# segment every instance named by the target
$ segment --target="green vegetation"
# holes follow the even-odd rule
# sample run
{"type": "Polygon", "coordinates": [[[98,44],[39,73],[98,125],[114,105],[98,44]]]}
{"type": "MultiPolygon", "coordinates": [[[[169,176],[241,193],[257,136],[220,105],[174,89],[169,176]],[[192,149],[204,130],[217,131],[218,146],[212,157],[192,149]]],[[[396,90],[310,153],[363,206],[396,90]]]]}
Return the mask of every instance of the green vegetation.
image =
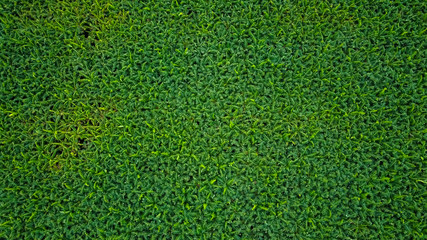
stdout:
{"type": "Polygon", "coordinates": [[[145,1],[79,0],[53,1],[5,0],[0,3],[0,239],[148,238],[154,239],[422,239],[427,237],[427,163],[426,156],[427,122],[426,118],[427,24],[426,1],[236,1],[145,1]]]}

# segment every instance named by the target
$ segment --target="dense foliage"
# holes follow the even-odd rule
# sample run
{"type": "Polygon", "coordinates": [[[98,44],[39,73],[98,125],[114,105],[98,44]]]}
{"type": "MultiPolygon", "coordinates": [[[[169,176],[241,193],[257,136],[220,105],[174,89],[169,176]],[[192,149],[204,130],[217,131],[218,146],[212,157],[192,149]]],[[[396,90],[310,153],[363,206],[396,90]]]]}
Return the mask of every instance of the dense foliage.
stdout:
{"type": "Polygon", "coordinates": [[[167,1],[5,0],[0,3],[0,238],[50,238],[54,239],[97,238],[208,239],[419,239],[427,237],[426,117],[427,1],[167,1]]]}

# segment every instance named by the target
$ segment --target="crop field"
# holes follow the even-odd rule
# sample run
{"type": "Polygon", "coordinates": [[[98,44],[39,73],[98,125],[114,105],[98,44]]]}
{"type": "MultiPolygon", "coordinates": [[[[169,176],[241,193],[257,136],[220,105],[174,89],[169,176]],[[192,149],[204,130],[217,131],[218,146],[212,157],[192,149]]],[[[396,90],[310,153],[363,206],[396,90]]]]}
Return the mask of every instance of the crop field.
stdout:
{"type": "Polygon", "coordinates": [[[0,239],[427,239],[427,79],[427,0],[276,1],[231,1],[49,0],[1,0],[0,5],[0,239]]]}

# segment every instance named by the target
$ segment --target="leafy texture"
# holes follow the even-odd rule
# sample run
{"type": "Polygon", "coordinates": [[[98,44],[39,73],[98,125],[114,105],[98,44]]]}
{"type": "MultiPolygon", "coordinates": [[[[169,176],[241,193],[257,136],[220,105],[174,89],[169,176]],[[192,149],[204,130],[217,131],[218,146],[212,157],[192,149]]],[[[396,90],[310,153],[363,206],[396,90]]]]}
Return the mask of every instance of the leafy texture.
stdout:
{"type": "Polygon", "coordinates": [[[124,238],[183,239],[420,239],[427,237],[426,117],[427,1],[121,1],[102,0],[52,1],[4,0],[0,7],[0,237],[24,239],[124,238]]]}

